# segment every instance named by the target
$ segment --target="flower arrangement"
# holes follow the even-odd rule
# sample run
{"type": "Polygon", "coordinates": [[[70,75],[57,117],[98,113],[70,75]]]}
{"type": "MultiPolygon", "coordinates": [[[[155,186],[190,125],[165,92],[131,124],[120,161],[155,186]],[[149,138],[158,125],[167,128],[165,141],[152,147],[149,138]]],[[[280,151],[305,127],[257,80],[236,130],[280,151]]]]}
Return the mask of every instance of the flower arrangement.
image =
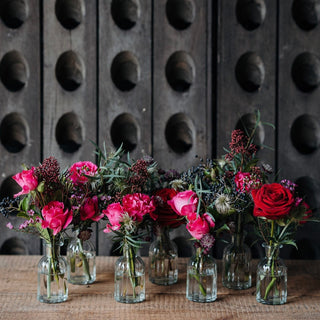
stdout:
{"type": "MultiPolygon", "coordinates": [[[[150,220],[156,219],[154,214],[155,208],[152,193],[158,180],[157,165],[152,158],[147,157],[133,161],[128,156],[127,161],[119,161],[116,169],[113,173],[112,188],[105,188],[105,182],[110,175],[107,166],[99,165],[98,170],[101,179],[97,181],[98,189],[108,200],[107,206],[101,210],[107,221],[105,229],[103,231],[107,234],[111,232],[114,234],[113,240],[118,246],[123,255],[118,261],[116,265],[115,276],[115,299],[120,302],[130,303],[137,302],[144,300],[144,272],[140,270],[145,268],[142,259],[136,257],[137,251],[148,235],[148,231],[150,224],[150,220]],[[123,277],[127,277],[132,287],[121,286],[123,277]]],[[[101,158],[101,152],[99,152],[99,158],[101,158]]]]}
{"type": "Polygon", "coordinates": [[[68,197],[68,187],[66,183],[66,176],[60,172],[60,167],[58,161],[53,157],[48,157],[37,167],[26,168],[12,177],[22,189],[20,192],[14,195],[15,200],[11,201],[11,205],[6,208],[6,214],[12,210],[17,213],[17,216],[26,220],[18,227],[14,227],[10,221],[7,225],[7,228],[37,235],[44,240],[48,253],[47,261],[42,261],[46,268],[44,278],[38,286],[38,300],[46,302],[58,300],[58,302],[66,300],[68,295],[66,284],[64,280],[65,276],[66,266],[64,260],[59,258],[59,246],[63,240],[63,233],[73,220],[73,212],[68,197]],[[41,283],[44,283],[44,289],[41,283]]]}
{"type": "Polygon", "coordinates": [[[284,272],[286,278],[286,268],[282,266],[279,260],[279,249],[284,245],[292,245],[297,247],[294,238],[296,230],[311,218],[312,211],[309,206],[297,193],[297,185],[289,180],[283,180],[279,183],[271,183],[262,185],[259,189],[252,190],[251,192],[254,204],[254,209],[253,214],[257,221],[257,230],[265,244],[267,259],[263,263],[263,273],[258,266],[257,293],[257,301],[269,304],[281,304],[286,302],[286,286],[281,288],[282,282],[282,275],[284,272]]]}
{"type": "Polygon", "coordinates": [[[191,190],[188,190],[180,192],[170,200],[169,199],[168,203],[176,213],[186,219],[186,227],[195,242],[196,252],[195,256],[191,258],[188,269],[187,286],[187,298],[193,301],[209,302],[216,300],[216,266],[209,254],[210,249],[213,247],[215,241],[214,232],[215,222],[211,214],[206,212],[206,208],[201,201],[201,194],[197,195],[197,193],[191,190]],[[194,285],[191,284],[192,282],[191,278],[195,280],[200,290],[200,294],[194,295],[194,285]]]}

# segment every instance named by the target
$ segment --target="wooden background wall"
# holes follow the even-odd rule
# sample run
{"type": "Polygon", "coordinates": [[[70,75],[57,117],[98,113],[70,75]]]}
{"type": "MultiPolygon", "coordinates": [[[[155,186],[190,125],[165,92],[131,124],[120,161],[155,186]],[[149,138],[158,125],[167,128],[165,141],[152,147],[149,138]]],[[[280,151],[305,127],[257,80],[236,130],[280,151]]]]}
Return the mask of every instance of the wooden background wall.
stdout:
{"type": "MultiPolygon", "coordinates": [[[[259,151],[259,156],[271,164],[275,171],[280,170],[280,176],[297,181],[302,185],[312,206],[318,210],[320,189],[319,155],[320,135],[320,91],[319,24],[320,16],[319,1],[311,0],[92,0],[18,0],[3,0],[0,4],[0,193],[1,197],[15,193],[17,189],[10,177],[21,169],[21,163],[36,165],[44,158],[54,154],[63,167],[81,160],[94,160],[92,140],[101,145],[105,141],[108,147],[117,147],[122,141],[135,159],[145,154],[151,154],[164,169],[174,168],[182,170],[198,162],[199,157],[215,157],[224,154],[223,147],[228,146],[231,131],[243,122],[250,125],[255,110],[260,109],[263,121],[274,123],[277,130],[262,125],[256,140],[271,147],[273,151],[265,148],[259,151]]],[[[320,248],[315,243],[318,238],[319,227],[307,226],[298,236],[304,257],[320,257],[320,248]]],[[[0,216],[0,246],[11,236],[24,237],[30,254],[39,253],[39,241],[29,236],[15,235],[5,228],[5,220],[0,216]]],[[[109,254],[111,244],[104,234],[96,234],[96,243],[99,254],[109,254]]]]}

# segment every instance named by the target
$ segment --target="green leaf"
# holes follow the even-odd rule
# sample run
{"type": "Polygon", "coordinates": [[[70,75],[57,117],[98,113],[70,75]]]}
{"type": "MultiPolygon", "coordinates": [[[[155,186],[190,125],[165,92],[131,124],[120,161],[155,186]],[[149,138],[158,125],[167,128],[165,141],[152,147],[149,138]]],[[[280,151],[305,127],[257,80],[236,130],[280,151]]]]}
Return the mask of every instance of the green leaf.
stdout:
{"type": "Polygon", "coordinates": [[[22,201],[20,202],[19,207],[20,210],[26,212],[29,210],[29,204],[31,196],[31,194],[28,194],[28,195],[24,197],[22,201]]]}

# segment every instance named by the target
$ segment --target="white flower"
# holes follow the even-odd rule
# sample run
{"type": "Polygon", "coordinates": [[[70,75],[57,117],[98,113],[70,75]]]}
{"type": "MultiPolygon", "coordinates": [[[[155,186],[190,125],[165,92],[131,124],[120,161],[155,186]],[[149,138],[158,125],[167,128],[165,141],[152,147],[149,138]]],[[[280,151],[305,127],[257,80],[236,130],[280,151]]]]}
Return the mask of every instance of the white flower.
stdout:
{"type": "Polygon", "coordinates": [[[221,214],[227,214],[230,212],[231,208],[231,200],[229,196],[225,194],[219,194],[216,199],[215,202],[215,206],[217,211],[221,214]]]}
{"type": "Polygon", "coordinates": [[[122,221],[124,229],[128,232],[126,233],[134,233],[136,229],[136,227],[135,223],[127,212],[126,211],[122,217],[122,221]]]}

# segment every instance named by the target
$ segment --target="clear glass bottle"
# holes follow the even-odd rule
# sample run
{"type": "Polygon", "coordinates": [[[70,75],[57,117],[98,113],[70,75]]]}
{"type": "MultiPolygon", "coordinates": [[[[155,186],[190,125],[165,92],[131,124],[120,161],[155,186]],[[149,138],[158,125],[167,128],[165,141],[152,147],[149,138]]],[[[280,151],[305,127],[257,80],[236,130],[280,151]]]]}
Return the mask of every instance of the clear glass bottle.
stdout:
{"type": "Polygon", "coordinates": [[[178,260],[178,250],[177,246],[174,242],[170,240],[169,229],[170,228],[165,227],[158,229],[157,239],[151,243],[149,250],[149,280],[153,283],[159,285],[172,285],[178,281],[178,268],[177,264],[178,260]]]}
{"type": "Polygon", "coordinates": [[[68,291],[67,280],[65,276],[67,272],[67,263],[65,259],[60,255],[60,249],[61,243],[55,243],[53,244],[43,241],[43,246],[45,254],[40,260],[38,264],[38,279],[37,298],[40,302],[49,303],[57,303],[62,302],[67,300],[68,296],[68,291]]]}
{"type": "Polygon", "coordinates": [[[279,256],[279,253],[281,246],[273,245],[268,245],[264,243],[263,246],[265,249],[266,255],[259,263],[257,269],[256,297],[257,301],[263,304],[274,305],[278,305],[285,304],[287,300],[287,268],[283,261],[279,256]]]}
{"type": "Polygon", "coordinates": [[[67,274],[68,282],[77,285],[89,284],[93,283],[96,279],[96,263],[95,259],[96,257],[96,253],[95,248],[90,239],[84,239],[83,236],[79,237],[79,231],[75,231],[75,237],[72,239],[67,248],[67,254],[68,270],[67,274]]]}
{"type": "Polygon", "coordinates": [[[200,247],[196,250],[196,254],[191,257],[188,263],[187,270],[187,281],[186,296],[190,301],[199,302],[212,302],[216,300],[217,296],[217,266],[215,261],[211,255],[207,254],[203,254],[200,247]]]}
{"type": "Polygon", "coordinates": [[[116,261],[115,268],[115,288],[114,297],[117,302],[126,303],[136,303],[141,302],[145,300],[145,265],[141,257],[137,256],[133,247],[127,244],[124,244],[123,251],[123,255],[116,261]]]}
{"type": "Polygon", "coordinates": [[[244,242],[244,238],[245,238],[243,233],[235,233],[232,237],[232,241],[224,248],[222,262],[222,283],[224,287],[231,289],[235,289],[240,290],[250,288],[252,284],[251,263],[252,258],[250,249],[244,242]]]}

